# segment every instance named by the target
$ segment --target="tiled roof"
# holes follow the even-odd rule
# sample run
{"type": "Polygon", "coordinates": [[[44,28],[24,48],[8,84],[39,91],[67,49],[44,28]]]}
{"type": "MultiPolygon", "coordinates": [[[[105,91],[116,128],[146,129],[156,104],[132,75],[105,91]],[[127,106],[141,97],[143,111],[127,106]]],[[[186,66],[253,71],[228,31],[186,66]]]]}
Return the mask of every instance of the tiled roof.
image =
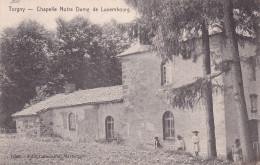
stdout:
{"type": "Polygon", "coordinates": [[[129,55],[140,53],[148,51],[150,48],[150,46],[148,45],[143,45],[139,43],[135,43],[135,44],[125,51],[118,55],[116,56],[120,57],[124,56],[129,55]]]}
{"type": "Polygon", "coordinates": [[[106,103],[109,102],[120,101],[123,99],[123,95],[122,86],[112,86],[110,87],[106,87],[91,89],[75,91],[75,92],[68,94],[63,93],[61,94],[57,94],[45,100],[35,104],[18,112],[12,115],[13,117],[22,116],[26,116],[35,115],[40,112],[49,109],[53,109],[61,107],[72,106],[86,104],[106,103]]]}

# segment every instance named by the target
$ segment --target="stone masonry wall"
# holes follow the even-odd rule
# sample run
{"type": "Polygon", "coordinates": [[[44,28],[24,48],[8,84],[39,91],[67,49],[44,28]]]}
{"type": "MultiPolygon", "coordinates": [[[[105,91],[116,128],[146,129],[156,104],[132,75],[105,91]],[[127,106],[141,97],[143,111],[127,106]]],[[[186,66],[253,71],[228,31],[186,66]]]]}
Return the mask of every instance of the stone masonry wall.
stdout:
{"type": "Polygon", "coordinates": [[[120,111],[122,111],[122,103],[109,103],[111,104],[87,105],[77,106],[71,107],[67,107],[56,109],[50,110],[45,112],[40,115],[42,126],[41,125],[42,136],[55,135],[68,139],[75,141],[88,140],[92,140],[105,139],[105,118],[108,116],[113,116],[115,124],[115,129],[118,130],[120,134],[122,134],[120,131],[122,130],[120,124],[120,111]],[[74,113],[76,120],[76,130],[69,130],[68,114],[74,113]]]}
{"type": "Polygon", "coordinates": [[[97,121],[97,111],[93,105],[87,105],[83,106],[67,107],[56,109],[50,110],[40,115],[43,120],[45,127],[53,130],[53,133],[66,139],[69,139],[74,141],[78,141],[84,139],[84,138],[89,139],[95,140],[96,139],[97,121]],[[74,130],[69,130],[69,124],[68,117],[71,112],[75,115],[76,125],[76,129],[74,130]]]}
{"type": "MultiPolygon", "coordinates": [[[[196,77],[202,75],[202,60],[201,56],[198,57],[197,63],[192,62],[192,59],[184,61],[184,60],[176,58],[173,64],[172,71],[173,83],[170,85],[161,85],[161,60],[159,55],[154,52],[146,52],[146,53],[131,55],[122,57],[123,88],[124,90],[125,120],[127,124],[127,134],[130,139],[140,139],[137,141],[153,143],[153,137],[158,136],[162,141],[163,137],[163,129],[162,116],[166,111],[170,111],[174,114],[175,132],[175,136],[180,135],[183,137],[186,145],[187,151],[192,151],[191,139],[193,130],[197,130],[200,132],[201,154],[207,154],[207,141],[204,105],[200,103],[192,109],[181,110],[174,108],[159,94],[161,90],[178,86],[183,85],[186,83],[190,83],[196,77]]],[[[218,151],[221,154],[225,155],[225,147],[224,110],[222,105],[223,99],[222,94],[215,94],[214,98],[217,104],[214,104],[214,112],[217,116],[215,120],[218,151]]],[[[174,148],[174,141],[169,141],[165,140],[161,142],[167,147],[174,148]]],[[[215,52],[220,54],[219,47],[213,46],[215,52]]],[[[219,42],[219,40],[216,36],[211,42],[219,42]]],[[[197,49],[196,51],[199,56],[201,53],[201,50],[197,49]]],[[[198,42],[196,47],[200,49],[200,43],[198,42]]],[[[218,82],[222,84],[222,78],[219,78],[218,82]]]]}
{"type": "Polygon", "coordinates": [[[98,138],[100,139],[104,139],[106,138],[106,134],[105,121],[108,116],[110,116],[112,117],[114,122],[114,126],[115,138],[119,138],[126,139],[126,124],[124,120],[121,119],[125,116],[123,109],[124,110],[122,101],[118,103],[116,103],[100,104],[98,107],[98,138]]]}
{"type": "MultiPolygon", "coordinates": [[[[223,78],[225,86],[224,94],[225,102],[225,112],[226,128],[227,132],[226,136],[227,146],[227,152],[229,152],[230,153],[233,142],[234,143],[235,139],[239,138],[238,123],[238,119],[237,112],[234,105],[234,95],[232,87],[232,83],[231,76],[234,75],[230,72],[223,74],[223,78]]],[[[255,113],[251,113],[250,96],[250,94],[254,94],[258,95],[258,106],[260,102],[259,96],[260,94],[260,89],[258,84],[260,84],[260,68],[256,66],[256,81],[252,80],[252,74],[251,69],[252,69],[250,64],[245,62],[246,61],[241,61],[242,72],[244,89],[244,93],[246,101],[248,116],[250,120],[257,120],[259,126],[260,113],[259,112],[255,113]]],[[[239,49],[240,57],[248,57],[254,55],[256,46],[252,43],[248,41],[243,41],[243,45],[239,44],[239,49]]],[[[225,60],[230,58],[229,45],[224,42],[221,45],[221,49],[223,56],[221,57],[225,60]]],[[[224,37],[223,36],[223,41],[224,41],[224,37]]]]}
{"type": "Polygon", "coordinates": [[[25,137],[35,137],[40,136],[40,121],[38,117],[39,116],[25,116],[27,117],[23,117],[15,118],[16,123],[16,127],[18,136],[25,137]]]}

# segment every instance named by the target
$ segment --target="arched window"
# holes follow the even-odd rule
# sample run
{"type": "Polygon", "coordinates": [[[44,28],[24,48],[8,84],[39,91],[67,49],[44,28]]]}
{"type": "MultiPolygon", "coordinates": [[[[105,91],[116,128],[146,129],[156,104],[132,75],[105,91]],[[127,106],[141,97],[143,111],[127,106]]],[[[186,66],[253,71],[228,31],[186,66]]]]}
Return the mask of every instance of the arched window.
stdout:
{"type": "Polygon", "coordinates": [[[174,119],[173,114],[169,111],[168,111],[164,113],[163,118],[163,135],[164,139],[174,139],[175,134],[174,127],[174,119]]]}
{"type": "Polygon", "coordinates": [[[114,121],[112,117],[110,116],[108,116],[105,121],[106,131],[106,139],[109,140],[113,140],[114,138],[114,121]]]}
{"type": "Polygon", "coordinates": [[[76,129],[75,116],[73,113],[70,113],[68,117],[69,125],[69,130],[75,130],[76,129]]]}

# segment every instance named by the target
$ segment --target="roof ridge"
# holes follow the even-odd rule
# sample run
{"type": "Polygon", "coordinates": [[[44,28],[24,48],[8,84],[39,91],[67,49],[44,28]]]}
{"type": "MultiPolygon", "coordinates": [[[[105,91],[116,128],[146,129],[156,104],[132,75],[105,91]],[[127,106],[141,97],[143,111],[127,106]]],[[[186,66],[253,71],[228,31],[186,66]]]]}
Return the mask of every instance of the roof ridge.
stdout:
{"type": "Polygon", "coordinates": [[[13,114],[12,116],[14,117],[18,116],[35,115],[40,111],[44,109],[59,107],[63,107],[80,105],[84,104],[93,103],[103,103],[112,102],[116,100],[122,100],[123,98],[123,94],[122,85],[115,85],[117,86],[102,87],[89,89],[81,90],[76,91],[69,94],[62,93],[56,94],[44,100],[33,105],[13,114]]]}

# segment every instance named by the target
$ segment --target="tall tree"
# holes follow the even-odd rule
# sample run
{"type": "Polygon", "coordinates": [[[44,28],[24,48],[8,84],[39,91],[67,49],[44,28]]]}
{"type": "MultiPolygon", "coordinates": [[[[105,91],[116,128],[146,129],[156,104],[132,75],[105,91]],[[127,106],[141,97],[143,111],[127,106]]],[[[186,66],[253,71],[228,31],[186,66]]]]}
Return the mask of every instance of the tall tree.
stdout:
{"type": "Polygon", "coordinates": [[[233,5],[235,10],[236,11],[234,16],[235,20],[236,28],[239,32],[240,33],[236,33],[241,36],[241,34],[243,35],[250,36],[250,37],[255,39],[255,42],[257,47],[255,51],[255,56],[250,57],[252,58],[250,65],[256,67],[256,65],[260,65],[260,1],[256,0],[247,1],[241,0],[235,0],[233,5]]]}
{"type": "Polygon", "coordinates": [[[81,17],[76,17],[70,21],[66,21],[61,18],[57,19],[58,29],[57,27],[58,49],[57,56],[54,57],[57,59],[55,67],[56,72],[55,73],[63,75],[63,76],[67,82],[76,84],[77,88],[81,89],[84,88],[84,75],[86,74],[87,68],[88,59],[90,54],[93,54],[90,49],[92,49],[97,46],[96,41],[95,43],[95,38],[101,35],[101,29],[95,25],[90,24],[89,21],[81,17]]]}
{"type": "Polygon", "coordinates": [[[241,69],[240,58],[238,48],[238,44],[236,36],[235,25],[234,19],[233,16],[233,1],[231,0],[224,0],[224,19],[226,32],[228,40],[230,47],[231,59],[232,63],[231,68],[232,75],[233,89],[235,105],[236,111],[237,109],[238,120],[239,136],[240,134],[241,143],[243,154],[243,158],[245,162],[250,162],[254,160],[254,157],[252,145],[250,138],[247,109],[244,94],[243,82],[241,69]]]}
{"type": "Polygon", "coordinates": [[[6,123],[10,123],[11,119],[10,115],[15,112],[22,109],[25,103],[28,103],[30,99],[34,98],[35,92],[35,86],[46,83],[46,71],[47,55],[49,51],[48,44],[49,46],[49,38],[51,37],[44,27],[35,21],[27,20],[20,23],[17,28],[6,28],[1,36],[1,51],[2,59],[1,64],[5,75],[11,81],[2,84],[2,88],[3,96],[2,94],[4,112],[8,117],[6,123]]]}
{"type": "Polygon", "coordinates": [[[116,56],[121,53],[129,47],[132,41],[126,33],[125,34],[122,28],[124,25],[118,23],[114,21],[110,21],[112,22],[105,24],[101,27],[102,29],[102,35],[100,39],[99,38],[99,43],[100,47],[104,50],[105,58],[107,59],[106,66],[107,70],[106,71],[107,78],[109,82],[109,85],[117,85],[122,84],[122,76],[121,78],[122,72],[121,67],[121,63],[117,57],[116,56]]]}
{"type": "Polygon", "coordinates": [[[115,22],[112,24],[106,24],[102,26],[92,24],[86,19],[81,17],[77,17],[69,21],[66,21],[60,18],[57,21],[58,26],[57,31],[57,53],[52,56],[53,67],[52,68],[52,84],[60,89],[66,83],[75,83],[78,89],[94,88],[104,86],[118,85],[121,84],[121,64],[116,56],[130,45],[130,39],[120,31],[115,22]]]}
{"type": "MultiPolygon", "coordinates": [[[[211,14],[209,17],[209,13],[218,13],[208,9],[210,4],[202,1],[157,1],[153,1],[148,5],[144,6],[145,0],[140,0],[138,1],[130,1],[130,3],[138,9],[138,11],[142,13],[143,19],[147,19],[149,30],[146,29],[143,33],[154,34],[153,30],[158,30],[157,34],[153,39],[153,43],[158,50],[164,52],[162,55],[167,58],[172,59],[172,55],[177,55],[181,54],[185,59],[190,58],[193,51],[193,43],[189,44],[189,42],[183,42],[184,37],[191,38],[195,38],[199,36],[200,32],[202,32],[202,43],[203,65],[203,73],[205,77],[211,75],[210,50],[209,44],[208,23],[209,25],[208,18],[210,18],[214,21],[216,14],[211,14]],[[159,25],[159,29],[154,29],[154,24],[159,25]]],[[[202,93],[205,105],[206,122],[208,135],[208,157],[217,157],[216,146],[215,133],[214,118],[213,109],[212,92],[211,81],[208,81],[203,88],[202,93]]],[[[153,35],[145,35],[149,38],[153,37],[153,35]]],[[[176,103],[176,105],[181,105],[183,106],[188,104],[180,104],[176,103]]],[[[219,5],[217,2],[213,5],[219,5]]]]}
{"type": "MultiPolygon", "coordinates": [[[[214,115],[213,107],[212,88],[212,84],[210,79],[206,84],[203,91],[202,91],[204,95],[203,97],[205,101],[206,121],[207,130],[208,140],[208,156],[211,157],[217,157],[216,144],[215,132],[214,115]]],[[[207,23],[205,20],[202,24],[202,43],[203,63],[203,74],[204,76],[208,76],[211,75],[211,65],[209,36],[207,25],[207,23]]]]}

